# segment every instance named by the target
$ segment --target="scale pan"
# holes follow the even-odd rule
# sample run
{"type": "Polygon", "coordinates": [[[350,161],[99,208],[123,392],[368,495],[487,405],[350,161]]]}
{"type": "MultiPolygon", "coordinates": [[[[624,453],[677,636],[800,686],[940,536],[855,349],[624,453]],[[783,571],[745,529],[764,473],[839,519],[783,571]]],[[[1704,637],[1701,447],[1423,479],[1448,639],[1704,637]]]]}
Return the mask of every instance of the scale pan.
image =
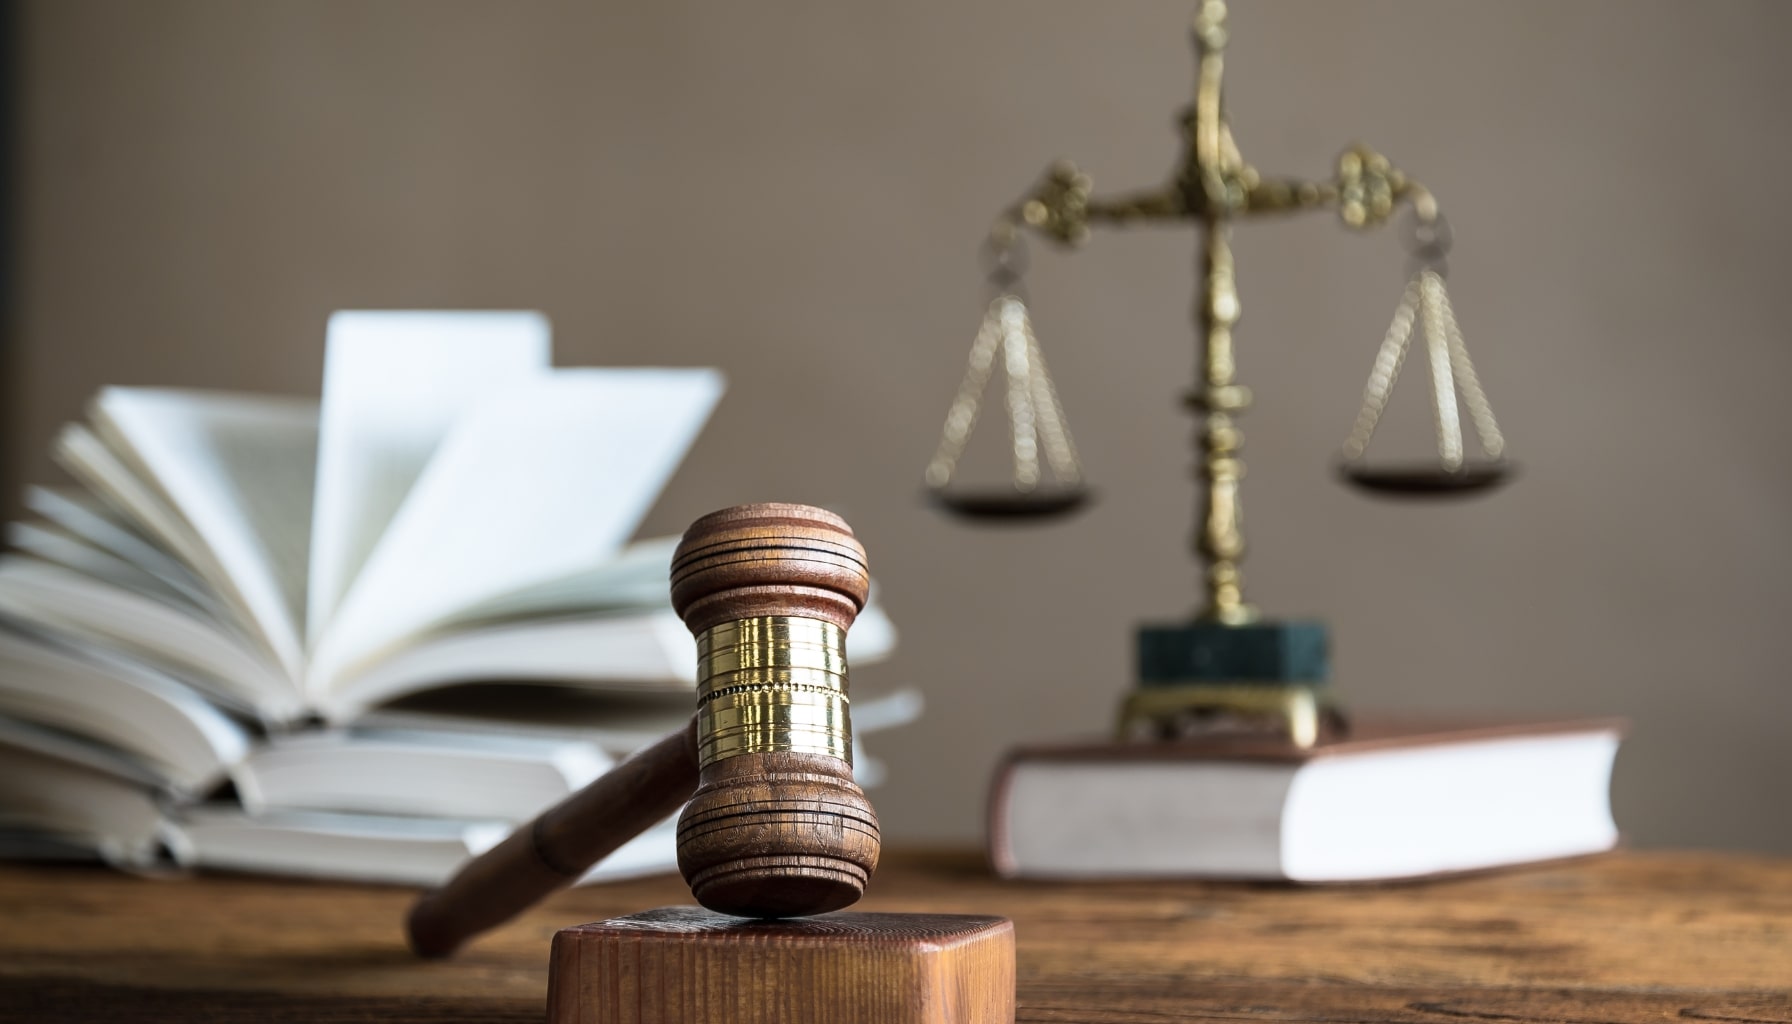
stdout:
{"type": "Polygon", "coordinates": [[[1515,466],[1505,460],[1470,462],[1454,472],[1433,463],[1399,463],[1382,466],[1370,466],[1348,463],[1340,464],[1339,473],[1348,484],[1364,491],[1395,498],[1444,498],[1467,496],[1492,489],[1508,481],[1516,472],[1515,466]]]}
{"type": "Polygon", "coordinates": [[[933,489],[928,492],[932,502],[953,515],[972,520],[1010,520],[1045,519],[1068,515],[1086,504],[1093,495],[1088,487],[1058,487],[1026,492],[1011,488],[992,488],[977,490],[951,490],[933,489]]]}

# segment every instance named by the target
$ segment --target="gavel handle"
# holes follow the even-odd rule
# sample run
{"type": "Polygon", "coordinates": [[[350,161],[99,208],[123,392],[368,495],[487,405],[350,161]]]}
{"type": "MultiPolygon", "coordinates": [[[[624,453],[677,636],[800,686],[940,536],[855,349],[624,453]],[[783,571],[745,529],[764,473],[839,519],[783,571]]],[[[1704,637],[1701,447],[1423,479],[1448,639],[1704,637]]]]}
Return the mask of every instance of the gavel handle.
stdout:
{"type": "Polygon", "coordinates": [[[406,919],[410,946],[420,956],[432,959],[449,955],[468,939],[507,921],[554,890],[572,882],[621,845],[677,811],[692,796],[698,782],[694,717],[689,725],[629,757],[606,774],[560,802],[463,867],[442,889],[423,895],[406,919]]]}

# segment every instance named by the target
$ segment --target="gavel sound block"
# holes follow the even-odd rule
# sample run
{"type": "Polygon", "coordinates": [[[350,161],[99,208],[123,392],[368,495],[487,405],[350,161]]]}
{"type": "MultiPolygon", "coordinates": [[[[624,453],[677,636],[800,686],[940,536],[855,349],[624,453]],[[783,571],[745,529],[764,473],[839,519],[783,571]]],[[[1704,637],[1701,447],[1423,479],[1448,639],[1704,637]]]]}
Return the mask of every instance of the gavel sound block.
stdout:
{"type": "Polygon", "coordinates": [[[875,813],[853,778],[845,634],[868,598],[865,554],[844,520],[801,504],[757,504],[725,509],[694,522],[673,557],[672,604],[698,639],[698,709],[692,725],[638,754],[468,865],[444,889],[421,900],[407,922],[414,950],[439,957],[575,878],[632,836],[684,805],[678,828],[679,866],[702,908],[673,907],[563,930],[554,937],[549,989],[549,1021],[591,1023],[777,1020],[1010,1023],[1014,1013],[1014,948],[1012,923],[996,917],[839,912],[859,898],[876,864],[881,842],[875,813]]]}
{"type": "Polygon", "coordinates": [[[672,907],[562,930],[554,938],[548,998],[549,1020],[558,1024],[620,1024],[624,1022],[850,1022],[924,1022],[928,1024],[1010,1022],[1014,1020],[1015,964],[1012,923],[1005,918],[955,915],[837,912],[805,919],[758,921],[737,919],[694,907],[672,907]]]}

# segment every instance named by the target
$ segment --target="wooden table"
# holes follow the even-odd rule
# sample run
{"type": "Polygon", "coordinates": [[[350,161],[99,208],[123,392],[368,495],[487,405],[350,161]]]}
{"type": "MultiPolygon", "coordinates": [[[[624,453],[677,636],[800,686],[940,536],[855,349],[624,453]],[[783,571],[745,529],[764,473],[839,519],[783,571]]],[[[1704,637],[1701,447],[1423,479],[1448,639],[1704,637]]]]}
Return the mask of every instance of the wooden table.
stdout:
{"type": "MultiPolygon", "coordinates": [[[[1715,1021],[1736,1024],[1792,1023],[1792,860],[1738,855],[1626,853],[1585,861],[1423,884],[1316,889],[1244,884],[1013,884],[992,879],[974,855],[893,855],[879,872],[861,909],[1005,914],[1017,923],[1020,1021],[1153,1022],[1192,1020],[1483,1022],[1715,1021]]],[[[0,1018],[11,1020],[538,1021],[543,1015],[549,938],[557,927],[690,899],[675,877],[566,892],[447,963],[418,963],[404,948],[398,924],[413,893],[395,888],[292,883],[243,878],[151,881],[85,867],[0,867],[0,1018]]]]}

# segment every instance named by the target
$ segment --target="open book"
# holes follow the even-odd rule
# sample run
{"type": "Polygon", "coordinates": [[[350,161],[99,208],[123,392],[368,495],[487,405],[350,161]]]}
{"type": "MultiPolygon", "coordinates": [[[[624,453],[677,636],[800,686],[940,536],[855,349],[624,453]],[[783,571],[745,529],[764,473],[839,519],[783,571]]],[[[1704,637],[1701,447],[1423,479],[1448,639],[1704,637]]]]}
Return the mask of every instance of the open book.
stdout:
{"type": "MultiPolygon", "coordinates": [[[[26,500],[43,522],[15,525],[10,541],[35,557],[0,564],[0,612],[178,667],[221,703],[276,726],[314,715],[345,722],[374,705],[445,683],[493,679],[649,681],[686,678],[694,666],[690,635],[664,605],[671,539],[625,544],[700,429],[723,388],[718,373],[700,369],[549,369],[547,322],[534,313],[349,313],[332,317],[322,401],[160,389],[106,388],[91,403],[89,422],[64,428],[55,455],[89,493],[33,489],[26,500]]],[[[875,610],[852,634],[863,661],[890,645],[888,622],[875,610]]]]}
{"type": "MultiPolygon", "coordinates": [[[[236,865],[245,851],[313,827],[329,834],[319,851],[378,834],[400,851],[413,838],[444,856],[491,838],[463,824],[520,821],[691,713],[696,645],[667,599],[673,538],[629,541],[722,394],[722,377],[710,369],[552,369],[548,323],[538,313],[341,312],[330,319],[322,400],[153,388],[105,388],[58,438],[54,455],[81,487],[29,489],[30,520],[11,525],[0,567],[0,727],[0,745],[21,765],[56,760],[57,792],[87,795],[121,824],[108,849],[132,853],[176,826],[190,837],[173,846],[236,865]],[[541,720],[577,725],[569,734],[541,735],[541,720]],[[209,804],[224,786],[241,810],[209,804]],[[113,753],[133,765],[123,774],[100,762],[113,753]],[[405,816],[462,824],[392,825],[405,816]],[[149,806],[172,808],[165,822],[149,822],[149,806]]],[[[890,621],[873,605],[849,634],[855,664],[882,658],[895,643],[890,621]]],[[[55,818],[38,805],[10,820],[0,792],[0,827],[55,818]]],[[[59,834],[88,835],[94,814],[69,814],[59,834]]]]}

